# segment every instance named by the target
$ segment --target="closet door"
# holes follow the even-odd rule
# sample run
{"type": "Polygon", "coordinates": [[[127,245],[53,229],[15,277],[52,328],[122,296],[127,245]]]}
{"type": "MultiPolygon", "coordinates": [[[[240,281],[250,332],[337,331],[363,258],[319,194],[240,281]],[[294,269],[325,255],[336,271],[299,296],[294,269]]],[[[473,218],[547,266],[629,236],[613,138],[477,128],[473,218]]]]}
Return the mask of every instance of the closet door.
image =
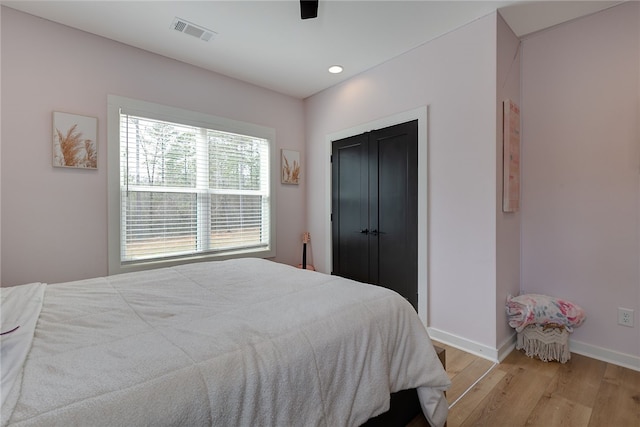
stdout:
{"type": "Polygon", "coordinates": [[[368,196],[369,189],[368,134],[362,134],[334,142],[332,148],[332,253],[333,273],[342,276],[369,283],[368,231],[368,217],[369,213],[368,196]]]}
{"type": "Polygon", "coordinates": [[[390,288],[401,294],[417,308],[417,121],[413,121],[333,142],[332,153],[332,209],[333,273],[342,276],[390,288]]]}
{"type": "Polygon", "coordinates": [[[414,121],[371,132],[369,140],[370,176],[369,209],[369,259],[370,265],[369,276],[370,282],[392,289],[404,296],[417,310],[417,168],[417,121],[414,121]]]}

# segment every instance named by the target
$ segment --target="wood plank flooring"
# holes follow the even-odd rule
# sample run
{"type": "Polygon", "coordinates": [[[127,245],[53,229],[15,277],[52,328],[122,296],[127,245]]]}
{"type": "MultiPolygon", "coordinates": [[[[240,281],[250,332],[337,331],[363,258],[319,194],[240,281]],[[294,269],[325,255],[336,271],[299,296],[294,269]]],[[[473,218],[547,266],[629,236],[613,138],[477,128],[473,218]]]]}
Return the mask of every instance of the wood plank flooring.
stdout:
{"type": "MultiPolygon", "coordinates": [[[[446,427],[488,426],[497,427],[538,426],[543,427],[640,427],[640,372],[624,368],[576,354],[572,354],[571,360],[564,364],[553,362],[546,363],[526,356],[523,352],[514,350],[504,361],[494,367],[492,362],[440,343],[434,343],[446,349],[446,369],[453,383],[447,394],[450,410],[446,427]],[[483,375],[482,379],[473,385],[483,375]]],[[[427,427],[426,420],[421,416],[413,420],[408,427],[427,427]]]]}

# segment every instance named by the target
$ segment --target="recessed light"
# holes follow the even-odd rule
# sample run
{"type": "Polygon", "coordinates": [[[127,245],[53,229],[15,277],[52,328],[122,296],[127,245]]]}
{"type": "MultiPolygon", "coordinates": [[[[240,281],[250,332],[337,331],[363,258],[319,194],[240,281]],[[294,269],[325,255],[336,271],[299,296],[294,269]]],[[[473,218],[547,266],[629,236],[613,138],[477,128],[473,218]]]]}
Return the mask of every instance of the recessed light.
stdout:
{"type": "Polygon", "coordinates": [[[331,73],[336,74],[340,73],[343,71],[343,67],[338,65],[334,65],[330,67],[329,67],[328,71],[331,73]]]}

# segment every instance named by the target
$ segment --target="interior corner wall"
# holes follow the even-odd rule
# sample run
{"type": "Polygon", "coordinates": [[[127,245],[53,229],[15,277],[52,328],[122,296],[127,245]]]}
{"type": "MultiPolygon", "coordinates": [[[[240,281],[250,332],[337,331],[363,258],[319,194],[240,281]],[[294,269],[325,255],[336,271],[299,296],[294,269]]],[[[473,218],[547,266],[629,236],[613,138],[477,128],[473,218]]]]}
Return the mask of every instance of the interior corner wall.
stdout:
{"type": "MultiPolygon", "coordinates": [[[[276,132],[276,153],[285,148],[299,151],[304,159],[304,112],[303,101],[119,43],[26,14],[3,6],[1,18],[2,59],[1,68],[2,108],[1,209],[2,284],[6,286],[36,281],[51,283],[107,275],[107,94],[114,94],[273,128],[276,132]],[[52,114],[53,110],[98,117],[98,170],[83,170],[52,167],[52,114]]],[[[296,186],[276,184],[277,216],[276,233],[277,261],[298,265],[301,250],[300,235],[304,231],[306,182],[296,186]]],[[[279,168],[279,155],[272,164],[279,168]]]]}
{"type": "Polygon", "coordinates": [[[497,255],[496,274],[495,310],[496,314],[496,344],[497,348],[509,347],[515,334],[514,330],[509,326],[505,308],[505,303],[508,295],[518,296],[520,287],[520,238],[521,216],[520,211],[507,213],[503,212],[503,172],[504,168],[503,155],[503,103],[507,100],[513,101],[520,106],[521,102],[520,96],[521,74],[520,65],[521,57],[520,40],[498,13],[497,26],[497,38],[496,113],[496,197],[496,251],[497,255]]]}
{"type": "Polygon", "coordinates": [[[428,258],[418,261],[428,265],[428,326],[477,344],[478,349],[495,348],[496,194],[496,160],[495,156],[496,132],[496,13],[473,22],[305,100],[308,175],[311,191],[307,199],[308,222],[313,239],[314,266],[327,273],[331,262],[327,257],[331,233],[327,202],[330,198],[327,135],[427,105],[428,111],[428,258]]]}
{"type": "Polygon", "coordinates": [[[601,12],[541,32],[523,40],[522,81],[523,138],[522,145],[522,289],[526,292],[535,292],[563,298],[580,305],[586,312],[586,322],[571,335],[572,352],[577,349],[597,356],[626,358],[640,370],[640,279],[639,275],[640,169],[640,2],[627,2],[601,12]],[[632,308],[636,312],[634,328],[617,325],[617,307],[632,308]]]}
{"type": "MultiPolygon", "coordinates": [[[[2,114],[1,101],[0,103],[0,242],[2,241],[2,222],[1,218],[2,208],[2,195],[1,191],[2,187],[2,180],[1,182],[2,172],[1,167],[2,161],[1,157],[2,149],[1,131],[2,127],[2,114]]],[[[2,47],[2,7],[0,7],[0,101],[2,98],[1,92],[2,70],[2,53],[1,55],[2,47]]],[[[0,244],[0,287],[2,282],[2,255],[1,251],[2,245],[0,244]]]]}

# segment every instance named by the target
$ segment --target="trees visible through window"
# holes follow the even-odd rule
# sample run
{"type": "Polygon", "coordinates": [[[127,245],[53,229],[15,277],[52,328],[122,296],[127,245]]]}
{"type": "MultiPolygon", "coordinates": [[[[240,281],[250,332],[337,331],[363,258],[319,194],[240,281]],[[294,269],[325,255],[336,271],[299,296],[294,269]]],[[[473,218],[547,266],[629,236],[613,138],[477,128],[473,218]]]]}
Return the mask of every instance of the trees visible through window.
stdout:
{"type": "Polygon", "coordinates": [[[269,249],[271,244],[270,139],[146,117],[141,114],[129,114],[119,111],[120,201],[120,264],[197,255],[236,254],[269,249]]]}

